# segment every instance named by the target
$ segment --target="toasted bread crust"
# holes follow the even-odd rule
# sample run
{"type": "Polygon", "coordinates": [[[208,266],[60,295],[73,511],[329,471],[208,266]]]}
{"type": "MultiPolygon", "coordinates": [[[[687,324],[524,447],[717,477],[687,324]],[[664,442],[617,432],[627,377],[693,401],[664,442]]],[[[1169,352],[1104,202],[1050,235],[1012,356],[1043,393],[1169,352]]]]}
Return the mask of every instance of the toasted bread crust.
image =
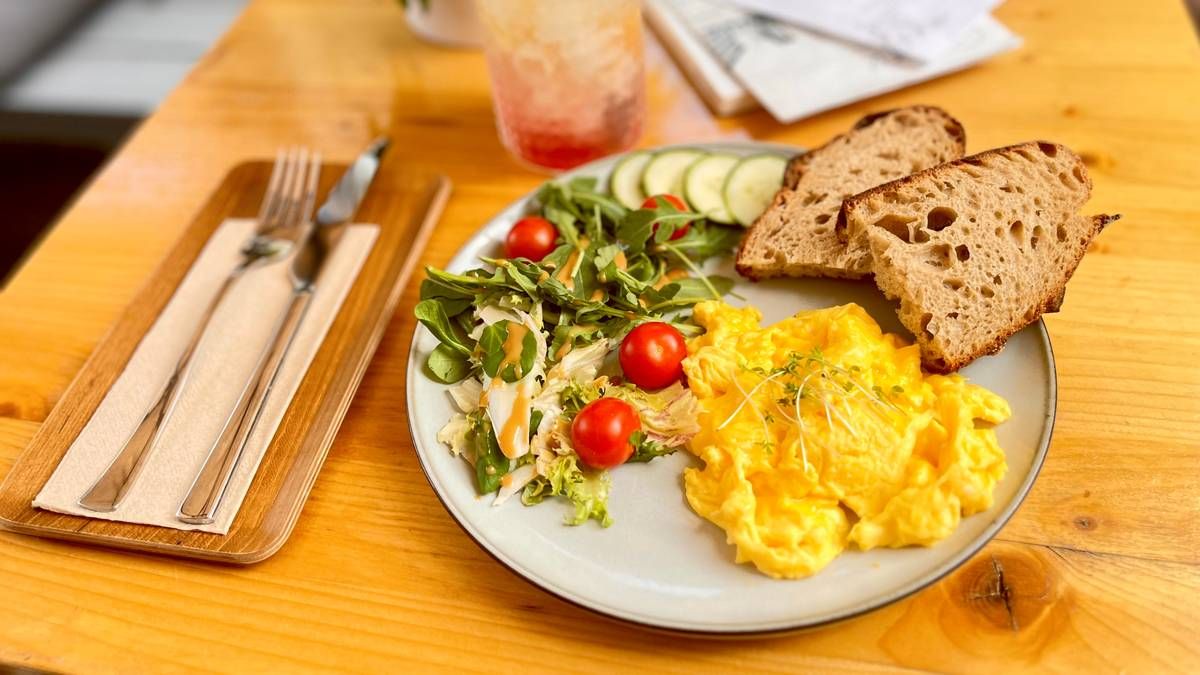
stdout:
{"type": "Polygon", "coordinates": [[[858,120],[849,131],[837,135],[825,143],[805,153],[795,156],[790,160],[785,173],[784,186],[794,189],[804,174],[815,153],[822,152],[835,145],[843,138],[863,129],[888,116],[904,110],[944,117],[947,123],[946,128],[957,144],[959,154],[965,152],[966,144],[966,131],[962,123],[940,107],[925,105],[915,105],[905,108],[895,108],[868,114],[858,120]]]}
{"type": "MultiPolygon", "coordinates": [[[[1046,313],[1054,313],[1059,311],[1065,298],[1066,285],[1081,262],[1086,252],[1085,246],[1072,261],[1059,284],[1054,287],[1048,288],[1036,313],[1027,320],[1018,321],[1007,326],[988,344],[965,357],[951,360],[931,358],[922,349],[922,365],[927,371],[940,374],[946,374],[954,372],[983,356],[998,354],[1012,335],[1037,321],[1046,313]]],[[[1101,215],[1092,216],[1093,226],[1092,239],[1108,224],[1121,218],[1121,214],[1101,215]]]]}
{"type": "Polygon", "coordinates": [[[739,274],[754,281],[779,276],[812,276],[854,279],[865,278],[870,272],[868,262],[854,257],[855,263],[838,260],[800,261],[792,260],[766,265],[761,257],[750,259],[750,253],[760,251],[776,234],[763,223],[777,215],[773,212],[784,208],[788,198],[794,195],[814,160],[840,143],[846,138],[898,112],[909,111],[921,115],[936,117],[954,145],[953,156],[960,156],[965,148],[965,130],[960,122],[941,109],[933,106],[918,105],[870,114],[860,119],[849,131],[838,135],[819,147],[791,159],[786,168],[783,183],[767,210],[751,225],[739,249],[735,262],[735,268],[739,274]]]}
{"type": "MultiPolygon", "coordinates": [[[[889,191],[916,184],[925,179],[936,178],[950,170],[963,165],[977,165],[982,158],[994,155],[1000,155],[1026,148],[1032,143],[1048,145],[1071,152],[1066,146],[1048,141],[1032,141],[991,149],[950,161],[868,189],[844,200],[835,223],[835,228],[840,238],[848,238],[848,213],[863,206],[873,197],[889,191]]],[[[1081,159],[1076,162],[1081,167],[1089,192],[1092,187],[1092,181],[1081,159]]],[[[1120,215],[1101,217],[1110,218],[1106,223],[1120,218],[1120,215]]]]}
{"type": "MultiPolygon", "coordinates": [[[[981,356],[997,353],[1013,334],[1038,320],[1043,314],[1058,311],[1065,297],[1065,288],[1087,251],[1087,246],[1106,225],[1118,219],[1120,215],[1098,215],[1090,218],[1090,229],[1083,234],[1084,242],[1075,249],[1068,259],[1062,261],[1059,274],[1052,283],[1036,289],[1033,305],[1028,311],[1007,324],[993,329],[987,341],[967,352],[950,355],[919,334],[918,327],[909,324],[915,317],[915,312],[910,314],[906,326],[918,335],[923,367],[930,372],[947,373],[955,371],[981,356]]],[[[999,155],[1014,159],[1037,149],[1053,157],[1060,151],[1073,158],[1070,169],[1089,194],[1092,184],[1081,159],[1064,146],[1043,141],[1036,141],[991,150],[934,167],[867,190],[844,201],[836,226],[843,235],[860,237],[861,231],[847,231],[854,228],[876,229],[864,224],[871,217],[878,217],[880,202],[891,202],[904,188],[930,187],[939,181],[952,179],[963,166],[982,166],[982,160],[999,155]]],[[[902,304],[916,301],[900,297],[909,293],[910,287],[903,285],[903,272],[906,268],[902,266],[889,269],[886,278],[876,277],[880,287],[889,297],[902,299],[902,304]]],[[[884,260],[876,259],[878,265],[886,264],[884,260]]],[[[937,311],[925,308],[922,302],[922,311],[937,311]]]]}

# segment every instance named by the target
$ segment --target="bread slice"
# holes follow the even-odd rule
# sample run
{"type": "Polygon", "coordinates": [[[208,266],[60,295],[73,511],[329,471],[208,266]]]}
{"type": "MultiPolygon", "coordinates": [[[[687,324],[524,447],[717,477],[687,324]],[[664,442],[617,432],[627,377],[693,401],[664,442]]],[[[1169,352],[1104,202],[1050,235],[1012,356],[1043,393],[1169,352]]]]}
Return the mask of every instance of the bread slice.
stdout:
{"type": "Polygon", "coordinates": [[[1000,351],[1009,336],[1061,305],[1066,285],[1094,237],[1117,216],[1084,216],[1077,213],[1088,200],[1092,184],[1082,160],[1065,146],[1047,142],[1029,142],[982,153],[938,166],[872,189],[845,200],[836,225],[850,240],[867,240],[871,249],[876,284],[888,297],[900,300],[900,321],[917,337],[925,369],[935,372],[953,372],[978,357],[1000,351]]]}
{"type": "Polygon", "coordinates": [[[739,273],[753,279],[783,276],[818,276],[860,278],[870,273],[869,251],[864,246],[851,249],[834,234],[835,219],[844,199],[868,188],[962,156],[965,146],[965,132],[961,124],[940,108],[926,106],[914,106],[866,116],[852,130],[811,151],[793,158],[786,169],[784,183],[769,207],[751,227],[738,252],[736,266],[739,273]]]}

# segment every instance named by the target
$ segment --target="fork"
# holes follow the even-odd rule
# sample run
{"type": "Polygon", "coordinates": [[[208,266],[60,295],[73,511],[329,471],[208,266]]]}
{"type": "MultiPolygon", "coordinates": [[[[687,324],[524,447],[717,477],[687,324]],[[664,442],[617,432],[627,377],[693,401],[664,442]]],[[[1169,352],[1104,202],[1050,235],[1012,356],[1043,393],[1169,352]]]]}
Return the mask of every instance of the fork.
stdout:
{"type": "Polygon", "coordinates": [[[278,261],[302,235],[305,224],[305,210],[315,198],[315,176],[320,166],[320,157],[301,147],[278,152],[259,213],[257,231],[241,250],[242,258],[226,277],[202,314],[201,319],[153,404],[100,477],[78,501],[79,506],[92,511],[111,512],[121,503],[143,468],[177,402],[188,376],[196,350],[217,308],[233,286],[247,271],[278,261]]]}

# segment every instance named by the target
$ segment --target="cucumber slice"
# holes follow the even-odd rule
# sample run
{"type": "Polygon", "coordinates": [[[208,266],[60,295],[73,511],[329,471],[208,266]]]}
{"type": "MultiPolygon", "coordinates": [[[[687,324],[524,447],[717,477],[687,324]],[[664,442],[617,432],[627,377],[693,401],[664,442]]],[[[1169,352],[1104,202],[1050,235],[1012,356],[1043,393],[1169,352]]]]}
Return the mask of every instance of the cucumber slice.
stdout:
{"type": "Polygon", "coordinates": [[[723,187],[724,202],[728,211],[738,223],[744,226],[750,226],[767,207],[782,184],[784,174],[788,161],[782,156],[771,154],[761,154],[747,157],[741,160],[730,170],[723,187]]]}
{"type": "Polygon", "coordinates": [[[721,223],[730,224],[734,222],[732,215],[726,207],[723,195],[723,188],[728,174],[739,162],[740,157],[724,154],[711,154],[698,159],[689,166],[684,175],[684,197],[694,210],[704,215],[707,219],[721,223]]]}
{"type": "Polygon", "coordinates": [[[631,210],[640,208],[646,196],[642,190],[642,175],[646,166],[654,156],[652,152],[641,151],[628,154],[618,162],[612,171],[610,178],[610,192],[621,205],[631,210]]]}
{"type": "Polygon", "coordinates": [[[646,165],[642,175],[642,188],[645,195],[650,196],[662,194],[671,194],[687,200],[683,194],[683,177],[688,167],[696,160],[706,154],[702,151],[689,149],[678,149],[661,152],[655,155],[646,165]]]}

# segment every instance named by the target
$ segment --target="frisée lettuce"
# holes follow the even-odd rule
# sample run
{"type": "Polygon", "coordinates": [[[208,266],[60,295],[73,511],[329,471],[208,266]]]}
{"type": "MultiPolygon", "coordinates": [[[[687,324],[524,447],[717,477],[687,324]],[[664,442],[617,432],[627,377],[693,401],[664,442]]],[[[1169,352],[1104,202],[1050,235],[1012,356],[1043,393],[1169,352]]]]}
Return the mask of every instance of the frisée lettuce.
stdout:
{"type": "Polygon", "coordinates": [[[574,526],[593,520],[606,527],[612,522],[607,503],[612,481],[606,471],[586,467],[571,444],[571,422],[583,406],[605,395],[619,398],[636,409],[643,427],[630,438],[635,450],[628,461],[647,462],[675,451],[697,432],[697,401],[680,383],[651,393],[601,374],[605,369],[614,374],[612,351],[632,328],[646,321],[668,321],[687,336],[700,332],[684,312],[699,300],[721,298],[733,287],[730,279],[702,274],[699,266],[707,258],[728,253],[739,239],[741,231],[713,224],[660,198],[652,208],[629,210],[598,190],[593,179],[548,182],[538,193],[539,212],[558,231],[557,247],[542,260],[481,258],[484,266],[459,274],[428,268],[415,315],[439,342],[426,361],[426,374],[445,384],[457,409],[436,438],[472,466],[477,493],[496,495],[492,504],[500,505],[518,493],[528,506],[554,496],[573,507],[564,521],[574,526]]]}

